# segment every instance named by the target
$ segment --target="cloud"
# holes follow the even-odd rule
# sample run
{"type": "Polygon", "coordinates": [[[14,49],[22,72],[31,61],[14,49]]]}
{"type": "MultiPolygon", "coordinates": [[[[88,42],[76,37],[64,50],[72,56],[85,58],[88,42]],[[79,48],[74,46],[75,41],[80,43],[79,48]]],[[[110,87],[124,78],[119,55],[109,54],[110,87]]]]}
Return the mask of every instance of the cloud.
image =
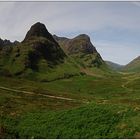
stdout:
{"type": "Polygon", "coordinates": [[[122,3],[124,2],[8,2],[1,4],[2,9],[0,12],[0,19],[3,19],[0,25],[2,33],[3,36],[13,40],[16,36],[19,40],[23,39],[23,38],[25,34],[32,24],[33,24],[38,21],[44,22],[52,33],[71,32],[79,31],[84,32],[94,32],[98,30],[101,30],[107,27],[111,27],[124,29],[135,30],[140,30],[140,19],[138,18],[140,14],[140,9],[139,11],[134,9],[132,4],[128,2],[122,3]]]}
{"type": "Polygon", "coordinates": [[[140,2],[136,1],[134,1],[131,3],[138,7],[140,7],[140,2]]]}

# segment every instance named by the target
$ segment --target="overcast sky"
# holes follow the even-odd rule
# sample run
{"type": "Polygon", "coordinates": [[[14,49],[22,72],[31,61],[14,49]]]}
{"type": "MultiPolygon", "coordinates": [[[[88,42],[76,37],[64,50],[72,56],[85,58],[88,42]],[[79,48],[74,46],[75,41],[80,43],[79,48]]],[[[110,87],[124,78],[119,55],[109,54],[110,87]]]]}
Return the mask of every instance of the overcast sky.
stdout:
{"type": "Polygon", "coordinates": [[[72,38],[82,33],[88,34],[90,37],[92,42],[96,48],[103,58],[105,60],[109,60],[121,64],[125,64],[129,62],[136,57],[140,55],[140,2],[0,2],[0,38],[4,39],[8,39],[12,41],[16,40],[21,41],[24,39],[26,33],[29,29],[31,25],[39,21],[44,23],[50,33],[55,34],[59,36],[64,36],[72,38]]]}

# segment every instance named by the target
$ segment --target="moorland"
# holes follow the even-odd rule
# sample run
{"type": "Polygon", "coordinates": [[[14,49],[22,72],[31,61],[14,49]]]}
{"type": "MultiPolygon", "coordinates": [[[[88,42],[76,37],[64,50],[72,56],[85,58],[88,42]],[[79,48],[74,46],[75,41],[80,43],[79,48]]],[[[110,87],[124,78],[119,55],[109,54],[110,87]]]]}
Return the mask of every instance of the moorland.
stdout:
{"type": "Polygon", "coordinates": [[[43,23],[38,22],[30,28],[22,42],[5,40],[0,39],[0,138],[62,138],[109,138],[140,138],[140,60],[139,56],[125,66],[121,66],[111,62],[104,61],[101,56],[97,51],[95,47],[91,42],[89,36],[85,34],[81,34],[71,39],[50,34],[43,23]]]}

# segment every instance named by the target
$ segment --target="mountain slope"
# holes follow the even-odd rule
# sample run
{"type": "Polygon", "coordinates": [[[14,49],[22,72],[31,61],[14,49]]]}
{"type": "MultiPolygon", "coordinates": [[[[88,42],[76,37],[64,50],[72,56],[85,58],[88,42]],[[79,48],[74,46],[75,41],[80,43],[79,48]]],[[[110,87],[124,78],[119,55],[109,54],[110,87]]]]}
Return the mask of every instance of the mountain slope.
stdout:
{"type": "Polygon", "coordinates": [[[38,22],[32,26],[26,35],[25,39],[20,43],[14,46],[15,47],[7,46],[2,48],[0,52],[0,72],[4,74],[5,75],[12,76],[17,75],[15,76],[26,77],[33,79],[37,79],[46,80],[50,79],[52,80],[56,78],[60,78],[65,76],[69,72],[68,68],[70,69],[72,74],[73,74],[73,70],[75,72],[76,67],[68,63],[72,63],[67,60],[67,57],[63,50],[60,48],[59,44],[55,41],[53,37],[47,30],[44,24],[38,22]]]}
{"type": "Polygon", "coordinates": [[[106,71],[109,71],[107,66],[98,52],[91,42],[89,36],[85,34],[78,35],[76,38],[70,39],[63,37],[58,37],[55,35],[53,36],[49,33],[44,24],[39,22],[34,24],[27,33],[23,41],[19,43],[15,43],[11,45],[2,46],[0,50],[0,74],[8,76],[17,76],[23,78],[27,78],[33,80],[46,81],[50,81],[59,79],[68,78],[72,76],[79,75],[84,73],[92,75],[96,75],[97,73],[100,75],[106,71]]]}
{"type": "Polygon", "coordinates": [[[105,61],[105,62],[111,69],[116,70],[117,70],[117,71],[122,69],[123,67],[124,66],[110,61],[105,61]]]}
{"type": "Polygon", "coordinates": [[[140,72],[140,56],[139,56],[133,60],[125,66],[123,70],[126,71],[139,72],[140,72]]]}
{"type": "Polygon", "coordinates": [[[98,53],[96,49],[92,44],[88,35],[84,34],[82,34],[72,39],[70,39],[63,37],[59,37],[55,35],[52,37],[54,37],[57,42],[58,40],[58,42],[65,52],[67,54],[75,59],[75,61],[77,61],[81,66],[86,67],[100,67],[101,65],[105,65],[105,64],[99,53],[98,53]]]}

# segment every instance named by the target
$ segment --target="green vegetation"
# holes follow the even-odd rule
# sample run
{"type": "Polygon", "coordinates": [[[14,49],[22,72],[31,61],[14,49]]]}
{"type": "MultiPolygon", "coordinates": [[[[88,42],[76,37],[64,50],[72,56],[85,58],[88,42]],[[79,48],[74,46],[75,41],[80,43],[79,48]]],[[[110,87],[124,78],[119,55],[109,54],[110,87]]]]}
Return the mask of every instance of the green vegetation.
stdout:
{"type": "Polygon", "coordinates": [[[92,102],[92,104],[75,109],[64,111],[55,112],[45,111],[37,111],[25,114],[21,117],[15,118],[14,119],[10,118],[2,118],[2,121],[4,121],[3,126],[9,135],[8,138],[14,137],[19,138],[135,138],[136,134],[140,131],[140,125],[138,120],[139,120],[140,115],[139,111],[133,108],[125,106],[114,105],[110,105],[94,104],[92,102]],[[7,129],[4,127],[8,127],[7,129]]]}
{"type": "Polygon", "coordinates": [[[135,61],[135,67],[137,64],[137,68],[131,72],[129,71],[117,72],[109,68],[91,43],[90,38],[86,35],[80,35],[73,39],[61,38],[55,36],[56,40],[60,43],[61,47],[59,45],[54,39],[43,24],[37,23],[30,28],[23,42],[14,44],[0,48],[0,127],[0,138],[140,138],[140,80],[139,65],[138,61],[135,61]]]}
{"type": "Polygon", "coordinates": [[[15,76],[27,78],[31,80],[46,81],[50,81],[58,79],[67,78],[76,75],[80,75],[79,68],[76,64],[73,64],[72,60],[67,58],[63,59],[61,57],[65,54],[61,54],[62,52],[60,50],[55,50],[55,48],[53,51],[52,43],[48,40],[42,37],[40,38],[35,38],[35,40],[32,40],[18,45],[14,47],[9,47],[9,51],[8,52],[4,50],[1,51],[0,66],[0,72],[1,74],[6,76],[15,77],[15,76]],[[46,53],[52,53],[53,55],[48,58],[44,57],[48,54],[43,54],[46,53]],[[44,48],[35,48],[38,44],[42,46],[44,45],[44,48]],[[60,51],[60,52],[59,56],[56,52],[58,53],[58,51],[60,51]],[[48,48],[45,46],[49,46],[48,48]]]}
{"type": "Polygon", "coordinates": [[[91,68],[89,67],[96,67],[98,68],[103,66],[101,65],[106,65],[100,55],[97,51],[95,47],[92,44],[90,40],[90,37],[89,36],[85,34],[82,34],[72,39],[65,38],[63,37],[58,37],[55,35],[54,37],[58,42],[63,50],[64,50],[64,52],[74,59],[76,63],[80,65],[80,66],[85,68],[87,67],[91,68]]]}
{"type": "Polygon", "coordinates": [[[89,76],[85,75],[81,76],[71,77],[68,79],[60,79],[55,81],[47,82],[36,82],[23,79],[15,78],[16,79],[11,78],[1,77],[0,80],[0,85],[4,87],[8,87],[14,89],[34,92],[34,94],[30,94],[20,93],[0,89],[0,97],[1,125],[1,137],[4,138],[139,138],[140,125],[139,122],[140,98],[140,94],[139,86],[140,82],[137,74],[123,73],[119,74],[111,74],[99,76],[89,76]],[[52,95],[61,97],[65,97],[75,99],[74,101],[69,101],[43,97],[40,93],[44,95],[52,95]],[[133,86],[137,84],[137,87],[133,86]]]}
{"type": "Polygon", "coordinates": [[[123,71],[136,72],[140,72],[140,56],[136,58],[128,64],[123,68],[123,71]]]}
{"type": "Polygon", "coordinates": [[[112,69],[116,71],[118,71],[122,70],[124,66],[122,65],[120,65],[116,63],[114,63],[110,61],[105,61],[106,64],[112,69]]]}

